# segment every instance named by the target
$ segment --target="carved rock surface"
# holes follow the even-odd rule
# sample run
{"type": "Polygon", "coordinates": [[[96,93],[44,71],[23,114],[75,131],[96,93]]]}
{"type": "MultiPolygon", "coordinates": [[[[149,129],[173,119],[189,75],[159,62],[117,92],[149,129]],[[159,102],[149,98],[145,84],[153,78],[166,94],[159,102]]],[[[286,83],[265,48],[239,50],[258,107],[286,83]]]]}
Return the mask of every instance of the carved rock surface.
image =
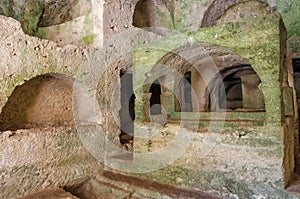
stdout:
{"type": "Polygon", "coordinates": [[[19,129],[40,127],[59,126],[73,126],[72,105],[72,92],[73,80],[59,74],[52,73],[38,76],[26,82],[22,85],[16,87],[5,106],[4,106],[0,115],[0,130],[15,130],[19,129]]]}
{"type": "Polygon", "coordinates": [[[61,1],[55,0],[47,0],[46,3],[44,11],[39,24],[40,27],[44,27],[56,25],[69,21],[77,17],[85,15],[91,12],[91,7],[90,0],[65,0],[61,1]]]}

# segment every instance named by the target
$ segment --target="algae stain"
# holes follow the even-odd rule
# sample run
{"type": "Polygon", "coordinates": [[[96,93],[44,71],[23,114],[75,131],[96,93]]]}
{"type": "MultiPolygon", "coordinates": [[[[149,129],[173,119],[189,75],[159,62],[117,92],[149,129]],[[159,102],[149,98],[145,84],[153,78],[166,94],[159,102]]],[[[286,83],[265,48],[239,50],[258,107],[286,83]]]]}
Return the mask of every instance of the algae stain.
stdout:
{"type": "Polygon", "coordinates": [[[95,43],[94,42],[94,41],[97,35],[93,34],[88,34],[90,35],[87,35],[83,37],[82,38],[79,42],[85,45],[89,46],[95,43]]]}

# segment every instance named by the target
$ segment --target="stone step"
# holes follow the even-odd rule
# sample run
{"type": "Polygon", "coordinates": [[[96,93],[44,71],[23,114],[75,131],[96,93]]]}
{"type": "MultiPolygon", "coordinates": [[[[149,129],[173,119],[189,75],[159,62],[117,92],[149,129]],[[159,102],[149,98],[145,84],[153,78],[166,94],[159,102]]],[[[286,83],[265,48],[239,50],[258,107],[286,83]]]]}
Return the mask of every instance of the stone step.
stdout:
{"type": "Polygon", "coordinates": [[[202,191],[197,190],[193,190],[162,183],[152,180],[145,179],[131,175],[117,172],[109,171],[103,171],[102,173],[92,178],[85,183],[76,187],[66,187],[70,192],[82,199],[101,199],[114,198],[118,199],[129,198],[135,199],[150,198],[159,198],[163,199],[176,198],[190,198],[213,199],[218,199],[222,198],[202,191]]]}

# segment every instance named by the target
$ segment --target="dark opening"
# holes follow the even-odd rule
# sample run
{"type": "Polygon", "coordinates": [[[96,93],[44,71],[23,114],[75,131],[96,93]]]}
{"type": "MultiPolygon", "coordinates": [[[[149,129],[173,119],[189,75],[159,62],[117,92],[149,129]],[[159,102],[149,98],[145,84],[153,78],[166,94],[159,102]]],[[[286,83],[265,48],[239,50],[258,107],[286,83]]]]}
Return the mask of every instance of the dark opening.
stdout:
{"type": "Polygon", "coordinates": [[[191,89],[191,73],[190,71],[185,73],[183,78],[181,79],[180,86],[181,92],[180,90],[182,100],[181,101],[180,106],[181,104],[181,111],[184,112],[192,112],[192,104],[191,89]]]}
{"type": "MultiPolygon", "coordinates": [[[[224,84],[226,95],[226,103],[225,103],[221,101],[220,103],[220,107],[224,109],[230,109],[234,110],[238,108],[243,108],[243,104],[242,99],[243,101],[242,92],[242,85],[241,78],[228,77],[224,79],[224,84]]],[[[221,97],[220,95],[220,99],[222,99],[221,97]]]]}
{"type": "Polygon", "coordinates": [[[120,140],[121,144],[130,143],[133,141],[134,131],[134,125],[135,113],[134,108],[135,96],[133,92],[133,89],[132,74],[122,70],[120,72],[120,78],[121,90],[120,94],[121,94],[120,98],[121,102],[121,108],[119,113],[120,119],[120,129],[121,127],[120,140]]]}
{"type": "Polygon", "coordinates": [[[150,114],[153,115],[157,115],[162,114],[161,111],[161,86],[159,81],[157,80],[155,80],[152,84],[150,88],[149,92],[152,93],[150,99],[150,114]]]}
{"type": "Polygon", "coordinates": [[[249,111],[264,111],[265,109],[264,97],[262,91],[258,88],[261,81],[259,77],[250,65],[239,65],[230,67],[220,70],[220,74],[223,79],[217,76],[209,83],[207,92],[208,92],[207,110],[216,111],[220,108],[221,109],[229,109],[237,111],[236,109],[241,109],[249,111]]]}

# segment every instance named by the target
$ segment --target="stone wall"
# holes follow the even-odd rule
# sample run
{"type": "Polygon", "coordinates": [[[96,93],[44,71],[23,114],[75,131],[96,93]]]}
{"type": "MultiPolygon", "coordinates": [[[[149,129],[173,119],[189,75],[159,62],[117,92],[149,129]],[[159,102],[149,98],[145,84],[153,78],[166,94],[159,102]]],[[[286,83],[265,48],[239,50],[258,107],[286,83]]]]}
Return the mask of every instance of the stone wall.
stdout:
{"type": "Polygon", "coordinates": [[[103,40],[103,29],[102,25],[103,13],[103,1],[77,0],[58,1],[54,0],[34,0],[32,1],[2,1],[0,5],[0,14],[11,17],[19,21],[24,32],[29,35],[51,40],[56,41],[59,45],[74,44],[84,46],[98,46],[102,44],[103,40]]]}
{"type": "MultiPolygon", "coordinates": [[[[250,130],[249,139],[245,138],[252,147],[248,148],[242,140],[245,137],[241,133],[239,141],[224,132],[220,130],[219,135],[209,128],[204,130],[203,134],[197,135],[195,145],[199,145],[200,151],[193,147],[185,154],[201,154],[205,147],[212,149],[201,161],[197,162],[195,157],[187,160],[182,165],[181,158],[171,166],[149,174],[150,178],[158,178],[163,181],[167,175],[173,172],[185,177],[187,171],[192,177],[201,173],[197,178],[204,180],[207,176],[209,185],[199,185],[205,190],[210,189],[228,197],[235,195],[241,198],[248,198],[252,195],[262,195],[270,198],[274,192],[280,198],[285,196],[284,188],[290,183],[294,170],[294,135],[293,126],[294,112],[289,110],[289,104],[293,104],[293,97],[283,97],[289,95],[287,90],[292,90],[287,85],[287,70],[284,57],[285,53],[285,30],[278,15],[269,12],[269,14],[247,19],[242,22],[226,23],[213,27],[202,28],[197,31],[181,37],[172,36],[153,42],[152,46],[147,45],[135,52],[134,70],[137,77],[134,81],[148,83],[164,75],[168,76],[172,71],[171,67],[177,66],[175,61],[170,67],[160,66],[155,71],[155,64],[170,51],[191,59],[194,65],[204,65],[212,62],[212,58],[201,61],[196,61],[193,56],[195,52],[193,41],[200,42],[209,42],[229,49],[248,61],[261,80],[259,87],[264,96],[265,106],[265,126],[256,130],[250,130]],[[231,147],[240,149],[238,153],[242,154],[244,149],[253,151],[240,156],[245,158],[236,158],[232,153],[229,159],[222,162],[223,157],[232,152],[233,148],[226,152],[225,146],[227,137],[235,143],[230,142],[231,147]],[[181,46],[192,49],[188,57],[177,50],[181,46]],[[277,188],[266,187],[263,180],[263,173],[267,173],[268,182],[277,188]],[[256,180],[252,180],[247,177],[242,180],[239,178],[245,170],[256,180]],[[262,161],[253,162],[249,159],[257,159],[259,153],[266,165],[260,164],[262,161]],[[273,142],[268,144],[264,143],[259,148],[257,139],[273,142]],[[238,192],[242,187],[248,187],[246,191],[238,192]],[[244,143],[243,146],[234,146],[240,141],[244,143]],[[210,139],[208,147],[204,141],[210,139]],[[223,152],[212,152],[218,148],[223,152]],[[230,186],[234,186],[234,192],[230,191],[230,186]],[[236,176],[238,182],[230,178],[236,176]],[[222,165],[230,165],[223,169],[222,165]],[[195,162],[194,167],[188,167],[195,162]],[[261,191],[258,187],[265,187],[261,191]],[[213,176],[214,171],[218,174],[213,176]],[[203,169],[192,169],[199,167],[203,169]],[[251,165],[255,165],[253,170],[251,165]]],[[[135,139],[135,146],[137,151],[148,152],[158,152],[158,148],[163,148],[172,144],[162,140],[169,139],[159,137],[159,133],[150,131],[147,139],[135,139]],[[155,141],[155,135],[160,138],[155,141]],[[154,136],[153,141],[150,135],[154,136]]],[[[202,114],[192,116],[185,113],[180,115],[182,124],[189,123],[184,119],[197,119],[202,114]]],[[[137,102],[145,102],[147,96],[142,94],[149,89],[137,93],[137,102]]],[[[148,111],[143,111],[142,108],[136,108],[136,115],[142,115],[140,119],[147,118],[148,111]]],[[[232,128],[233,132],[240,132],[238,124],[232,128]]],[[[174,83],[169,81],[165,86],[172,85],[169,89],[173,89],[174,83]]],[[[145,129],[141,127],[137,132],[142,134],[145,129]]],[[[180,68],[185,68],[186,64],[179,64],[180,68]]],[[[148,124],[150,129],[154,125],[153,122],[148,124]]],[[[162,155],[162,159],[167,159],[167,155],[162,155]]],[[[175,178],[167,182],[176,182],[175,178]]],[[[158,132],[162,131],[163,127],[159,127],[158,132]]],[[[177,145],[184,145],[184,140],[177,145]]],[[[202,53],[197,58],[201,60],[202,53]]],[[[188,184],[193,180],[187,179],[188,184]]],[[[181,134],[185,130],[179,130],[181,134]]],[[[162,132],[162,136],[168,134],[162,132]]],[[[248,127],[244,127],[248,132],[248,127]]],[[[136,125],[140,124],[137,120],[136,125]]],[[[193,127],[194,123],[189,125],[193,127]]],[[[186,133],[186,137],[190,136],[186,133]]]]}
{"type": "MultiPolygon", "coordinates": [[[[263,92],[266,112],[257,114],[235,114],[236,118],[259,120],[257,127],[240,128],[244,123],[225,123],[229,129],[224,128],[219,134],[199,128],[198,124],[183,123],[201,132],[191,134],[187,131],[181,129],[179,133],[182,139],[173,152],[180,149],[186,139],[194,139],[192,145],[180,159],[170,166],[141,176],[196,189],[200,189],[228,197],[248,198],[252,196],[263,197],[271,197],[274,193],[280,198],[289,197],[293,199],[293,195],[285,192],[284,187],[288,185],[294,172],[294,126],[296,117],[293,111],[291,95],[293,91],[287,84],[288,71],[285,58],[285,30],[279,16],[273,13],[274,0],[270,6],[252,1],[211,1],[152,1],[154,7],[158,6],[164,13],[148,11],[155,20],[151,25],[183,32],[174,34],[170,31],[158,31],[159,35],[154,34],[155,31],[143,31],[133,26],[143,27],[149,24],[140,21],[144,16],[138,4],[143,8],[145,1],[96,1],[70,0],[65,6],[56,1],[34,1],[21,16],[16,16],[21,7],[13,7],[10,1],[2,1],[0,13],[18,19],[20,23],[9,17],[0,16],[1,53],[0,72],[0,106],[2,110],[14,88],[37,76],[48,73],[59,73],[78,80],[79,89],[88,87],[88,92],[81,92],[79,103],[87,107],[83,113],[84,119],[92,119],[81,123],[76,117],[80,136],[86,132],[91,133],[87,138],[93,138],[93,127],[101,128],[112,143],[120,148],[133,147],[121,145],[119,138],[120,87],[119,82],[120,70],[133,70],[133,84],[137,95],[135,111],[138,119],[134,125],[145,134],[147,126],[138,122],[151,119],[142,107],[148,103],[149,93],[143,94],[150,89],[142,84],[149,85],[162,74],[168,74],[168,70],[152,70],[161,59],[174,64],[174,54],[181,52],[182,48],[190,48],[194,44],[209,45],[209,51],[194,60],[193,64],[215,63],[222,68],[230,63],[251,65],[261,80],[259,88],[263,92]],[[235,17],[230,12],[242,11],[245,4],[250,11],[258,7],[257,16],[235,17]],[[52,9],[56,12],[63,11],[63,20],[48,15],[52,9]],[[216,22],[217,26],[201,28],[205,23],[216,22]],[[51,40],[41,39],[24,34],[23,29],[26,33],[51,40]],[[97,49],[66,44],[101,47],[97,49]],[[99,10],[104,13],[103,17],[94,13],[99,10]],[[158,18],[167,15],[169,19],[165,21],[158,18]],[[208,138],[208,145],[200,144],[208,138]],[[42,6],[47,10],[42,16],[42,6]],[[203,151],[208,154],[199,158],[203,151]],[[244,2],[236,6],[231,6],[239,2],[244,2]],[[166,33],[172,33],[166,37],[162,37],[166,33]],[[220,49],[230,49],[225,53],[220,49]],[[220,16],[215,15],[220,11],[220,16]],[[95,24],[95,20],[101,24],[95,24]]],[[[52,128],[6,131],[0,134],[2,144],[1,177],[5,191],[1,193],[3,198],[13,198],[53,186],[63,186],[78,182],[102,168],[83,147],[81,141],[72,127],[58,127],[52,128]]],[[[135,140],[135,151],[144,153],[151,152],[169,143],[169,138],[178,130],[175,125],[174,129],[165,129],[157,135],[158,140],[135,140]]],[[[167,117],[180,118],[174,111],[172,94],[168,91],[162,98],[166,105],[163,120],[167,117]]],[[[106,144],[98,143],[96,152],[102,151],[119,156],[120,149],[110,151],[106,144]]],[[[187,50],[181,56],[197,57],[197,52],[187,50]]],[[[183,67],[178,70],[182,73],[191,63],[179,62],[183,67]]],[[[171,85],[173,80],[167,77],[163,80],[167,87],[171,85]]],[[[204,119],[208,120],[215,115],[206,114],[204,119]]],[[[194,114],[191,119],[199,119],[199,114],[194,114]]],[[[123,165],[116,160],[112,166],[123,165]]],[[[166,156],[158,156],[159,160],[170,157],[166,156]]],[[[232,119],[232,113],[225,120],[232,119]]],[[[182,115],[188,119],[190,115],[182,115]]],[[[16,5],[22,5],[22,0],[16,5]]]]}
{"type": "Polygon", "coordinates": [[[2,157],[0,163],[1,189],[0,198],[17,198],[23,196],[51,187],[63,187],[67,185],[73,185],[81,182],[85,180],[90,176],[97,174],[98,171],[103,168],[97,161],[83,146],[79,137],[74,128],[64,127],[58,127],[54,128],[32,129],[27,130],[5,131],[0,134],[1,150],[2,157]]]}
{"type": "Polygon", "coordinates": [[[2,28],[0,32],[0,37],[3,38],[0,43],[1,49],[1,60],[0,69],[1,73],[0,90],[0,107],[2,108],[5,103],[12,92],[17,85],[20,85],[32,78],[38,75],[52,72],[56,73],[60,73],[70,77],[75,77],[78,68],[84,61],[87,57],[89,52],[94,50],[87,48],[83,48],[76,46],[59,47],[56,43],[48,40],[44,40],[24,34],[19,23],[12,18],[1,16],[0,19],[0,23],[2,28]]]}

